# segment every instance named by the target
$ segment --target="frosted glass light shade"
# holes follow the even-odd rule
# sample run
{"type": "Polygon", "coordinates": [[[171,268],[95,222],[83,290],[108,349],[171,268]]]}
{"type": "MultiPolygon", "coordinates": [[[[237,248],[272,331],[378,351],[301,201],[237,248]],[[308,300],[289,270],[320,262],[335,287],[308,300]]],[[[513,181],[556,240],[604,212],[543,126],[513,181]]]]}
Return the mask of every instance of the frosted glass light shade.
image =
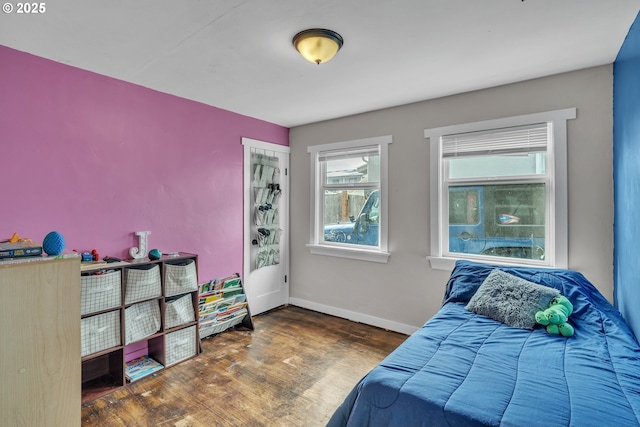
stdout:
{"type": "Polygon", "coordinates": [[[343,40],[341,36],[334,31],[323,29],[308,29],[300,32],[293,37],[293,45],[304,58],[311,62],[318,64],[326,62],[333,58],[343,44],[343,40]]]}

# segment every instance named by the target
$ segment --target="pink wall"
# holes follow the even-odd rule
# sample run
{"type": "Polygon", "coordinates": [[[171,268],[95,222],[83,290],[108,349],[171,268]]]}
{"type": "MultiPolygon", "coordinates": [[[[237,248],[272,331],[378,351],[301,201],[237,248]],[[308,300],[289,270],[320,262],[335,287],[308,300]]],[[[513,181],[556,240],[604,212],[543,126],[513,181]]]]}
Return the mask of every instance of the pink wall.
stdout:
{"type": "Polygon", "coordinates": [[[0,46],[0,169],[2,184],[0,191],[0,241],[14,233],[40,241],[53,229],[63,233],[68,249],[85,250],[95,249],[103,256],[128,257],[128,248],[139,245],[136,231],[150,230],[149,249],[158,248],[163,252],[180,251],[199,254],[199,282],[242,271],[243,243],[243,136],[288,146],[288,129],[283,127],[64,65],[0,46]]]}

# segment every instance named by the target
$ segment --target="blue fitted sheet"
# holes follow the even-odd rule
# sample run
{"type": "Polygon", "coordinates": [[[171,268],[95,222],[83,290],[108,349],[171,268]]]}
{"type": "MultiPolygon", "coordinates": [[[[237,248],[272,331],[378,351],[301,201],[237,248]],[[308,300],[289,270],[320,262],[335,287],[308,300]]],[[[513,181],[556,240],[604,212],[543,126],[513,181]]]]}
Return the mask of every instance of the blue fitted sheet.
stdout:
{"type": "Polygon", "coordinates": [[[603,427],[640,426],[640,348],[635,338],[618,312],[583,275],[574,271],[525,268],[498,268],[533,282],[556,288],[574,304],[574,311],[570,318],[576,334],[568,338],[549,334],[540,326],[532,331],[511,327],[468,311],[465,306],[494,266],[458,261],[447,286],[443,305],[439,312],[360,381],[333,415],[328,426],[393,426],[402,427],[435,426],[555,426],[603,427]]]}

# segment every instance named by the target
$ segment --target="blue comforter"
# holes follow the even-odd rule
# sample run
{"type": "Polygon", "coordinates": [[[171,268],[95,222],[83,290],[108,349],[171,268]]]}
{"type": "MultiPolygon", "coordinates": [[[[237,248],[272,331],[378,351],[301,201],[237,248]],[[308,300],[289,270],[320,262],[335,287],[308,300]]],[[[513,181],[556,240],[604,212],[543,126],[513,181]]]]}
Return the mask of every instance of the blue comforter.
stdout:
{"type": "Polygon", "coordinates": [[[548,334],[541,326],[531,330],[514,328],[468,311],[464,307],[494,266],[458,261],[448,284],[443,305],[439,312],[360,381],[331,418],[328,426],[394,426],[401,427],[434,426],[571,426],[615,427],[640,425],[640,348],[635,338],[618,312],[583,275],[574,271],[525,268],[498,268],[535,283],[556,288],[575,305],[570,320],[575,329],[575,335],[569,338],[548,334]]]}

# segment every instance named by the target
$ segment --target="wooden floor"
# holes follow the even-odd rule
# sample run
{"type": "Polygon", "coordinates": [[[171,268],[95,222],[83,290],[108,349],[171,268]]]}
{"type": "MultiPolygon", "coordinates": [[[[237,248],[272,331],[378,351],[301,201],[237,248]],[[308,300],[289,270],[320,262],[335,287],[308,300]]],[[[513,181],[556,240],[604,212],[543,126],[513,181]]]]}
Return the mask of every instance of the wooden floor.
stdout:
{"type": "Polygon", "coordinates": [[[254,317],[254,332],[243,329],[232,330],[203,340],[203,352],[198,356],[82,406],[82,425],[106,427],[115,426],[173,426],[177,427],[222,426],[324,426],[334,411],[357,381],[403,341],[408,336],[291,306],[254,317]]]}

